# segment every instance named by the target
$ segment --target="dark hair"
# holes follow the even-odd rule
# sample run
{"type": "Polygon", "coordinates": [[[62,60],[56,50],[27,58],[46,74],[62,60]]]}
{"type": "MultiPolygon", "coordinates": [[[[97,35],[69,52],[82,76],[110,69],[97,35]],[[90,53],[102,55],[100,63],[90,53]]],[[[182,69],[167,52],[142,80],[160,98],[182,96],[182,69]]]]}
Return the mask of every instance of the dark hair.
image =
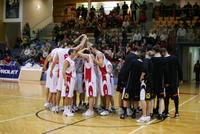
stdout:
{"type": "Polygon", "coordinates": [[[106,53],[104,54],[106,59],[109,59],[109,55],[106,53]]]}
{"type": "Polygon", "coordinates": [[[88,50],[84,50],[83,54],[84,53],[86,54],[90,54],[92,53],[88,50]]]}
{"type": "Polygon", "coordinates": [[[145,52],[143,48],[139,48],[138,47],[137,52],[141,52],[141,53],[145,52]]]}
{"type": "Polygon", "coordinates": [[[90,47],[98,49],[98,46],[96,44],[94,45],[93,45],[90,47]]]}
{"type": "Polygon", "coordinates": [[[60,42],[58,46],[59,47],[63,47],[64,46],[64,42],[60,42]]]}
{"type": "Polygon", "coordinates": [[[160,52],[163,53],[167,52],[166,48],[162,48],[161,47],[160,52]]]}
{"type": "Polygon", "coordinates": [[[153,48],[154,51],[158,53],[159,51],[160,53],[160,46],[159,45],[155,45],[153,48]]]}
{"type": "Polygon", "coordinates": [[[68,55],[72,55],[70,54],[74,52],[74,49],[70,49],[68,52],[68,55]]]}

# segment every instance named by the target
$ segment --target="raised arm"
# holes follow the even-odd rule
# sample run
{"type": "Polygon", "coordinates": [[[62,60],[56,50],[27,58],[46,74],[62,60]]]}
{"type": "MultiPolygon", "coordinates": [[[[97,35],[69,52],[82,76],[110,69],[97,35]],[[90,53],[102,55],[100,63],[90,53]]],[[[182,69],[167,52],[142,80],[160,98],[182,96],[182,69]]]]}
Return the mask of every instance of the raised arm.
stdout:
{"type": "Polygon", "coordinates": [[[89,61],[89,55],[87,54],[82,53],[86,50],[88,49],[86,48],[81,50],[77,53],[78,55],[79,56],[80,56],[84,58],[88,61],[89,61]]]}
{"type": "Polygon", "coordinates": [[[98,58],[97,56],[98,60],[94,59],[95,64],[96,64],[101,67],[103,67],[103,58],[104,58],[102,54],[100,54],[99,56],[98,54],[98,58]]]}
{"type": "Polygon", "coordinates": [[[76,52],[77,51],[82,48],[83,48],[84,45],[87,39],[86,35],[85,38],[84,36],[81,42],[78,46],[73,48],[76,52]]]}

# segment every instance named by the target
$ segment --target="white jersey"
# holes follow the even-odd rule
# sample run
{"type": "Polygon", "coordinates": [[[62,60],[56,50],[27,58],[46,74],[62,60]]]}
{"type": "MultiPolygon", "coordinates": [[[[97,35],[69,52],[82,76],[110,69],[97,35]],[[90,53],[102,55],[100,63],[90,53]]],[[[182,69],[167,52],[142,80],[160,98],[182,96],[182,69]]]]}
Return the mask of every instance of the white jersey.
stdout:
{"type": "Polygon", "coordinates": [[[96,86],[96,77],[95,68],[93,60],[91,56],[91,53],[89,56],[89,62],[87,61],[85,61],[84,68],[85,84],[86,90],[86,96],[89,97],[96,97],[97,93],[96,86]]]}
{"type": "Polygon", "coordinates": [[[63,66],[63,65],[65,61],[68,57],[69,55],[68,54],[68,50],[69,52],[70,48],[65,49],[63,48],[61,49],[58,50],[60,51],[57,51],[59,63],[58,62],[59,66],[59,70],[62,70],[63,66]]]}
{"type": "Polygon", "coordinates": [[[62,96],[71,97],[73,97],[73,93],[75,85],[76,71],[75,66],[75,62],[69,57],[66,59],[67,63],[68,61],[70,65],[69,68],[66,69],[67,81],[67,88],[64,84],[63,82],[62,96]]]}
{"type": "MultiPolygon", "coordinates": [[[[52,50],[50,54],[51,57],[53,57],[53,61],[54,61],[55,57],[57,53],[57,51],[61,48],[56,48],[52,50]]],[[[50,71],[52,67],[53,63],[53,62],[49,62],[49,66],[48,70],[50,71]]],[[[58,68],[58,64],[56,64],[55,68],[58,68]]]]}
{"type": "MultiPolygon", "coordinates": [[[[100,85],[100,89],[101,93],[102,96],[107,95],[111,95],[111,89],[109,85],[108,84],[109,80],[110,81],[109,73],[108,75],[107,68],[107,64],[108,60],[106,59],[104,55],[103,56],[103,66],[99,67],[101,66],[96,67],[99,69],[97,69],[98,71],[97,70],[98,74],[98,79],[99,79],[98,81],[100,85]]],[[[96,58],[98,61],[98,56],[103,53],[99,52],[96,54],[96,58]]]]}

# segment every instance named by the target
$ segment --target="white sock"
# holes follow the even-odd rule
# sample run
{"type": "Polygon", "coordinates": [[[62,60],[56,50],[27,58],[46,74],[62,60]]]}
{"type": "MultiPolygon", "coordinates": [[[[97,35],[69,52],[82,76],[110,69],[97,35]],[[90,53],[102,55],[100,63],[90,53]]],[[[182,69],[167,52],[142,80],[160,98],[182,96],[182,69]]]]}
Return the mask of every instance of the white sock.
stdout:
{"type": "Polygon", "coordinates": [[[162,113],[164,109],[164,99],[162,98],[160,99],[159,100],[159,114],[163,114],[162,113]]]}
{"type": "Polygon", "coordinates": [[[151,109],[150,113],[153,113],[154,103],[154,99],[152,99],[151,102],[151,109]]]}
{"type": "Polygon", "coordinates": [[[64,106],[64,111],[65,111],[69,108],[67,106],[64,106]]]}

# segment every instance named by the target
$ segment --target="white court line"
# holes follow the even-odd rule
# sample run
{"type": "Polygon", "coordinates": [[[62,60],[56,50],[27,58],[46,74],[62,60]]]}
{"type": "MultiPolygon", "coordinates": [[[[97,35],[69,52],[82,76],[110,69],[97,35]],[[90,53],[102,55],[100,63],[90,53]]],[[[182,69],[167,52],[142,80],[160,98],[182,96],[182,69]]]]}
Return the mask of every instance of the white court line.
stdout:
{"type": "Polygon", "coordinates": [[[0,96],[5,97],[9,97],[22,98],[29,99],[40,100],[44,100],[46,98],[37,98],[29,96],[22,96],[8,95],[0,95],[0,96]]]}
{"type": "MultiPolygon", "coordinates": [[[[35,115],[35,113],[31,113],[33,114],[28,114],[20,116],[17,116],[17,117],[4,120],[0,120],[0,123],[2,123],[15,120],[20,119],[27,117],[29,117],[35,115]]],[[[42,111],[44,112],[40,112],[42,113],[46,113],[48,111],[42,111]]]]}
{"type": "MultiPolygon", "coordinates": [[[[133,134],[146,127],[158,119],[155,119],[149,122],[144,125],[143,125],[140,127],[130,132],[129,134],[133,134]]],[[[180,104],[179,107],[180,107],[192,100],[198,96],[199,95],[196,95],[194,96],[180,104]]],[[[169,111],[169,112],[173,111],[176,109],[174,108],[169,111]]]]}

